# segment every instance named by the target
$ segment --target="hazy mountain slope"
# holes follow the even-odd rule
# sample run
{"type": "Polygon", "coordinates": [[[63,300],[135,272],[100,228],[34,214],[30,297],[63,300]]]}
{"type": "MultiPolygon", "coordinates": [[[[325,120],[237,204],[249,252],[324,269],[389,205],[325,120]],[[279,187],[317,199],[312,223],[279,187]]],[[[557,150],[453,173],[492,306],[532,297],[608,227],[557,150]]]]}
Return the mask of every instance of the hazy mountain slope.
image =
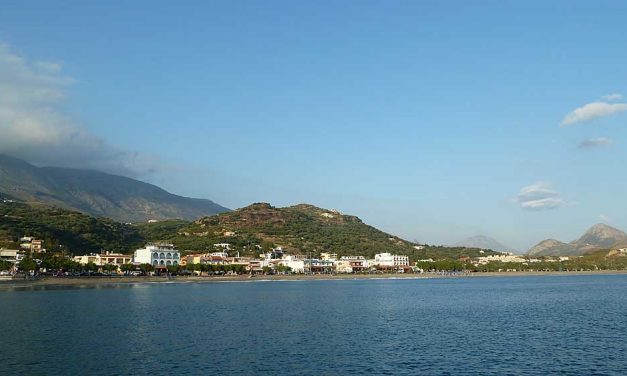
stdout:
{"type": "Polygon", "coordinates": [[[553,239],[548,239],[543,241],[542,241],[533,247],[528,251],[528,256],[556,256],[575,255],[580,254],[576,247],[570,244],[561,242],[557,240],[553,239]]]}
{"type": "Polygon", "coordinates": [[[534,256],[581,255],[587,252],[618,247],[622,244],[627,244],[627,234],[620,230],[604,224],[596,224],[589,229],[579,238],[569,243],[565,243],[552,239],[546,240],[541,242],[529,250],[528,254],[534,256]]]}
{"type": "Polygon", "coordinates": [[[481,235],[477,235],[462,240],[452,245],[458,247],[478,248],[483,249],[489,249],[501,252],[517,252],[512,248],[499,242],[493,238],[487,236],[481,235]]]}
{"type": "Polygon", "coordinates": [[[144,221],[150,219],[167,219],[171,218],[194,219],[204,216],[226,211],[227,209],[209,200],[189,198],[172,194],[156,186],[129,178],[95,171],[50,167],[36,167],[18,159],[0,155],[0,196],[5,196],[27,202],[37,202],[73,210],[77,210],[90,215],[107,217],[124,222],[144,221]]]}

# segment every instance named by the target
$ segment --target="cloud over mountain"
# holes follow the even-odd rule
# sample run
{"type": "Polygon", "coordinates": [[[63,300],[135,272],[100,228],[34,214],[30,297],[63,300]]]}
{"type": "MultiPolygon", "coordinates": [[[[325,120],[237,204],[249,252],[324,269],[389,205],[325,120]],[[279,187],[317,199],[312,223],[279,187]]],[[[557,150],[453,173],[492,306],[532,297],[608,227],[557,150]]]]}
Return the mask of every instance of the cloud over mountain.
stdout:
{"type": "Polygon", "coordinates": [[[536,183],[522,188],[516,198],[516,201],[522,209],[529,210],[540,210],[555,209],[563,206],[567,203],[561,198],[560,194],[552,189],[549,183],[541,182],[536,183]]]}
{"type": "Polygon", "coordinates": [[[31,61],[16,54],[8,45],[0,44],[0,112],[0,154],[7,154],[27,160],[35,164],[97,169],[109,172],[130,176],[141,176],[158,169],[159,164],[156,159],[130,151],[120,149],[108,143],[103,139],[87,130],[73,117],[64,110],[63,103],[69,88],[74,82],[72,78],[63,74],[61,64],[55,62],[31,61]]]}

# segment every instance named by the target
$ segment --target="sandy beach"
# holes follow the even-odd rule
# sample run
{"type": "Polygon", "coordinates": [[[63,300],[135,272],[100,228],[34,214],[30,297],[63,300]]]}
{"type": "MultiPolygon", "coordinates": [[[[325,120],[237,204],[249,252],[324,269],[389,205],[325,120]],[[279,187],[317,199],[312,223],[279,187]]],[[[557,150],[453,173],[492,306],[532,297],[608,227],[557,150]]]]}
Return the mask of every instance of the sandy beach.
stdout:
{"type": "Polygon", "coordinates": [[[182,276],[168,277],[163,276],[145,277],[133,277],[129,276],[115,277],[77,277],[73,278],[45,277],[33,280],[23,279],[4,280],[0,281],[0,291],[20,289],[31,289],[50,287],[81,287],[154,283],[195,283],[240,282],[283,281],[349,280],[372,279],[417,279],[452,278],[511,277],[546,276],[593,275],[612,275],[627,274],[625,270],[615,271],[578,271],[556,272],[498,272],[476,273],[431,273],[409,274],[353,274],[281,275],[261,275],[251,278],[247,275],[229,276],[200,276],[186,277],[182,276]]]}

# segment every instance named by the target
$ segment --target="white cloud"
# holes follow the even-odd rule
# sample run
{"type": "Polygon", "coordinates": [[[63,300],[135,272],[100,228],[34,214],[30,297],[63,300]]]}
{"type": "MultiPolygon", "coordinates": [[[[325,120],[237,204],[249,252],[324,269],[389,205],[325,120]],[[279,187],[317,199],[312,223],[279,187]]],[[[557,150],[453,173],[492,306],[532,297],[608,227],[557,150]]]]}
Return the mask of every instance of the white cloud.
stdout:
{"type": "Polygon", "coordinates": [[[605,95],[601,97],[602,100],[608,102],[618,101],[623,99],[623,95],[619,93],[615,93],[611,94],[605,95]]]}
{"type": "Polygon", "coordinates": [[[627,111],[627,103],[592,102],[574,110],[570,114],[566,115],[561,124],[561,126],[568,126],[577,123],[590,121],[594,119],[607,116],[625,111],[627,111]]]}
{"type": "Polygon", "coordinates": [[[63,74],[61,64],[42,61],[30,61],[14,53],[9,46],[0,43],[0,153],[24,159],[34,164],[96,169],[126,175],[137,176],[152,172],[158,167],[158,161],[149,157],[114,147],[98,136],[88,131],[63,109],[63,103],[68,89],[75,81],[63,74]]]}
{"type": "Polygon", "coordinates": [[[586,149],[609,146],[613,143],[610,139],[603,137],[599,137],[597,138],[593,138],[587,139],[581,142],[578,147],[582,149],[586,149]]]}
{"type": "Polygon", "coordinates": [[[612,218],[604,214],[600,214],[598,219],[605,223],[610,223],[612,222],[612,218]]]}
{"type": "Polygon", "coordinates": [[[536,183],[522,188],[516,198],[516,201],[522,209],[531,210],[538,210],[555,209],[563,206],[567,203],[560,197],[560,194],[552,189],[550,183],[541,182],[536,183]]]}

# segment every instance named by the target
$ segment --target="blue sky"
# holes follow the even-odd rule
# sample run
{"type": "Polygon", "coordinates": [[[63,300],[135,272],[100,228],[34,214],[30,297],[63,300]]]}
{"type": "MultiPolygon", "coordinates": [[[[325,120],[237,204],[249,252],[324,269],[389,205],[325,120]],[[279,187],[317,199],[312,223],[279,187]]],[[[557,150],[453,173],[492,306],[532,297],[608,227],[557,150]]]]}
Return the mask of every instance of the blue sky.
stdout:
{"type": "Polygon", "coordinates": [[[158,2],[4,1],[0,8],[0,141],[0,151],[28,159],[33,163],[98,168],[156,183],[175,193],[208,198],[235,209],[260,200],[280,206],[306,202],[360,216],[366,222],[409,239],[438,244],[452,243],[470,235],[486,234],[523,251],[548,236],[569,242],[598,221],[627,230],[627,179],[623,173],[627,151],[627,51],[626,2],[532,1],[412,1],[158,2]]]}

